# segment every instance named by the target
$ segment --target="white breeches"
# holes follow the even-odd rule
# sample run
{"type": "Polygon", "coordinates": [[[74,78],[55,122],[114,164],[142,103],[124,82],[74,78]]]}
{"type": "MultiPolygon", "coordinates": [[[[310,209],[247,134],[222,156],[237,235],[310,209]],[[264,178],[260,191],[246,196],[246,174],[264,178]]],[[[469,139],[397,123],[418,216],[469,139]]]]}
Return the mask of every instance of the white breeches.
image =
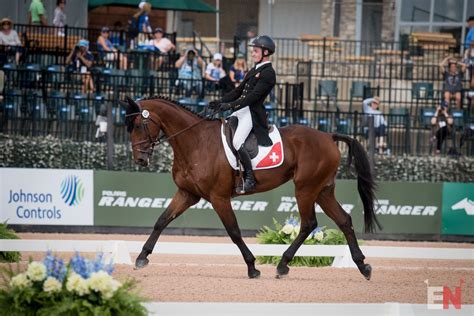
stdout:
{"type": "Polygon", "coordinates": [[[251,113],[249,107],[247,106],[231,114],[231,116],[234,116],[238,118],[238,125],[235,134],[233,138],[233,145],[236,150],[239,150],[244,143],[251,131],[253,126],[252,121],[251,113]]]}

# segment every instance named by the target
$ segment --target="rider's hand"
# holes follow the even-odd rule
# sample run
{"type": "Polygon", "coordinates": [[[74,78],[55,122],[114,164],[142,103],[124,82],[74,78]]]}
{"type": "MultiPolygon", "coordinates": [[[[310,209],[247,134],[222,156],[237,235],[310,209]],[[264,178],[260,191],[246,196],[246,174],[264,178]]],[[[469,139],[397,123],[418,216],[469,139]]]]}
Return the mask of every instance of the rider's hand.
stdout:
{"type": "Polygon", "coordinates": [[[232,109],[232,105],[229,103],[221,103],[219,109],[221,111],[225,111],[231,109],[232,109]]]}
{"type": "Polygon", "coordinates": [[[212,100],[214,101],[210,101],[209,104],[209,108],[213,110],[217,110],[219,108],[220,102],[217,100],[212,100]]]}

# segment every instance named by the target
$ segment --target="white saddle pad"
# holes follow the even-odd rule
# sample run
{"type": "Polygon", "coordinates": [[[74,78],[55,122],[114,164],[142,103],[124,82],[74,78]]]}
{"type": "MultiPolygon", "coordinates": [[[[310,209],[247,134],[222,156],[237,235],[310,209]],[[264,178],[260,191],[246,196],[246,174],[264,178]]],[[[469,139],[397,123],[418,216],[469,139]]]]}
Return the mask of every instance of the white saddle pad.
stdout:
{"type": "MultiPolygon", "coordinates": [[[[256,157],[252,159],[252,166],[253,170],[257,170],[274,168],[278,167],[283,163],[284,159],[283,143],[278,129],[275,125],[269,135],[273,143],[273,146],[265,147],[259,146],[258,153],[256,157]]],[[[233,169],[238,170],[237,158],[236,157],[228,146],[224,132],[224,126],[222,123],[221,128],[221,137],[227,159],[230,165],[233,169]]]]}

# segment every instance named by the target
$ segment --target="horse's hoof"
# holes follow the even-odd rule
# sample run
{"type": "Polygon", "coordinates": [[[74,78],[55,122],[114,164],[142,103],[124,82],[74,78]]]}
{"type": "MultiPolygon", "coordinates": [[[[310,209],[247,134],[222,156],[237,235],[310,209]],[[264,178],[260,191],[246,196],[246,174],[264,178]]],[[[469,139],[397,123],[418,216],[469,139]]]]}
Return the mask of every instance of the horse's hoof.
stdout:
{"type": "Polygon", "coordinates": [[[361,271],[361,272],[365,278],[366,280],[370,280],[371,278],[372,269],[370,265],[369,264],[365,264],[362,270],[361,271]]]}
{"type": "Polygon", "coordinates": [[[275,277],[278,279],[280,279],[288,275],[289,271],[289,268],[286,266],[282,267],[277,267],[277,273],[275,277]]]}
{"type": "Polygon", "coordinates": [[[145,259],[137,259],[135,263],[135,270],[137,270],[143,268],[148,265],[149,261],[146,257],[145,259]]]}
{"type": "Polygon", "coordinates": [[[259,278],[261,274],[259,270],[255,269],[252,269],[254,270],[248,272],[248,276],[250,279],[259,278]]]}

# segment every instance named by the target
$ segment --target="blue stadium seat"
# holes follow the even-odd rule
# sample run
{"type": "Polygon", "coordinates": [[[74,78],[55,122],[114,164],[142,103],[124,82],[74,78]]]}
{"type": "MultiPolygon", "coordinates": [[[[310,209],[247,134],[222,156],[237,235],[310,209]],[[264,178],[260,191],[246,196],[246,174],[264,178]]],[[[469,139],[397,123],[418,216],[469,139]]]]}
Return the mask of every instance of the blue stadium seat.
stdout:
{"type": "Polygon", "coordinates": [[[337,120],[337,126],[336,124],[337,133],[344,134],[349,134],[350,122],[350,120],[345,118],[342,118],[337,120]]]}
{"type": "Polygon", "coordinates": [[[5,99],[3,103],[3,109],[5,117],[9,119],[22,117],[21,116],[21,110],[23,94],[21,90],[17,89],[12,89],[14,90],[6,90],[5,93],[5,99]]]}
{"type": "Polygon", "coordinates": [[[27,110],[29,115],[34,119],[46,119],[47,117],[47,112],[46,107],[44,103],[42,90],[30,90],[27,92],[26,99],[26,103],[28,107],[27,110]]]}
{"type": "Polygon", "coordinates": [[[283,127],[289,125],[289,121],[288,117],[278,117],[278,125],[279,127],[283,127]]]}
{"type": "Polygon", "coordinates": [[[330,119],[328,118],[318,118],[318,124],[317,128],[319,131],[326,132],[330,132],[331,128],[330,119]]]}
{"type": "Polygon", "coordinates": [[[71,114],[70,107],[68,107],[66,97],[64,93],[65,92],[53,90],[48,94],[47,101],[47,109],[51,116],[57,115],[57,119],[66,120],[70,119],[71,114]]]}

